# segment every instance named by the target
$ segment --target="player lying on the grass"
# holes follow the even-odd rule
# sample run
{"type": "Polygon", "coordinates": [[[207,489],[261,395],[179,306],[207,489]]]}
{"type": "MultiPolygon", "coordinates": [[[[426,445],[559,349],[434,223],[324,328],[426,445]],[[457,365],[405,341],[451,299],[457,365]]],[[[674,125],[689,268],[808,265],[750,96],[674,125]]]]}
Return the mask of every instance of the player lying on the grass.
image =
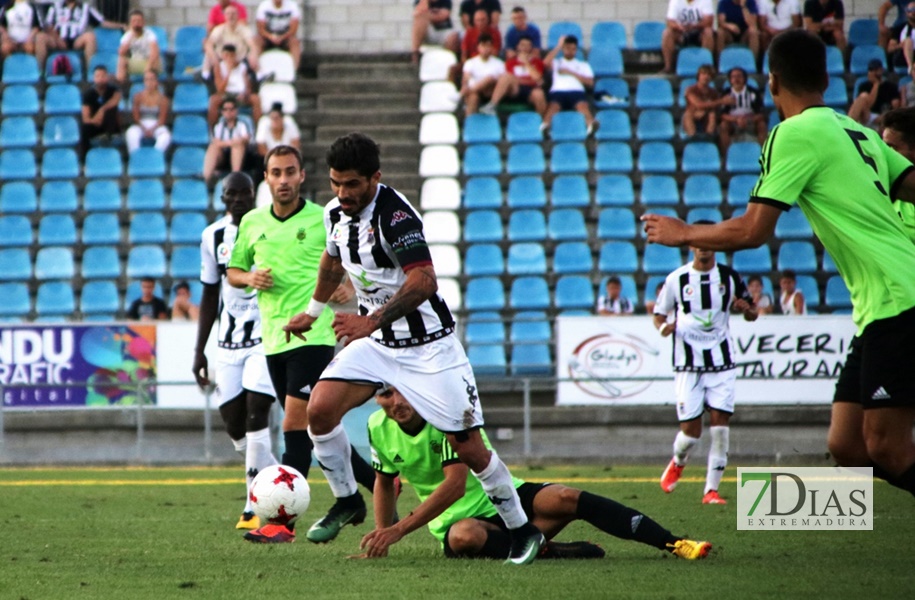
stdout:
{"type": "MultiPolygon", "coordinates": [[[[509,554],[511,542],[504,524],[490,501],[475,477],[468,477],[468,467],[460,462],[444,435],[425,421],[395,388],[388,388],[377,393],[376,399],[382,409],[370,415],[368,424],[373,465],[377,473],[373,498],[376,529],[365,536],[361,542],[362,558],[387,556],[388,548],[406,535],[425,525],[442,544],[446,557],[479,557],[503,559],[509,554]],[[395,505],[395,476],[402,476],[414,487],[422,503],[408,515],[392,526],[395,505]]],[[[527,483],[515,478],[514,482],[528,518],[550,540],[571,522],[580,519],[613,536],[638,541],[687,559],[705,558],[713,546],[707,542],[699,542],[675,536],[647,516],[614,501],[585,491],[550,483],[527,483]]],[[[548,542],[542,551],[541,558],[600,558],[605,554],[599,546],[587,542],[563,543],[548,542]]],[[[481,431],[484,440],[489,447],[485,433],[481,431]]]]}

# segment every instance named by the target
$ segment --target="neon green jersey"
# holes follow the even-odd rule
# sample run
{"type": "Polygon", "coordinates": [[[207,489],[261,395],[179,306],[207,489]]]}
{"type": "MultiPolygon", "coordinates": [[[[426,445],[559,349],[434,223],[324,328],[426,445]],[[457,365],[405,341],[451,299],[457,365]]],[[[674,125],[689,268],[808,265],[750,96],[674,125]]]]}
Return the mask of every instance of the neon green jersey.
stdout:
{"type": "Polygon", "coordinates": [[[749,201],[765,203],[787,211],[796,202],[834,261],[851,294],[854,321],[860,334],[871,321],[895,316],[915,305],[915,246],[908,237],[890,199],[895,196],[895,187],[913,166],[906,159],[886,145],[875,132],[826,107],[812,107],[776,126],[770,133],[761,153],[762,172],[749,201]]]}
{"type": "Polygon", "coordinates": [[[908,202],[898,200],[894,202],[894,206],[902,221],[904,229],[912,242],[915,243],[915,204],[908,202]]]}
{"type": "Polygon", "coordinates": [[[255,266],[259,269],[270,268],[274,284],[272,288],[258,292],[258,302],[261,312],[264,353],[271,355],[307,345],[335,345],[335,336],[331,327],[332,311],[326,308],[302,341],[293,335],[287,344],[282,328],[292,316],[302,312],[307,308],[316,286],[319,261],[324,250],[326,232],[323,222],[323,208],[311,202],[304,202],[300,209],[283,220],[275,216],[271,205],[252,210],[242,218],[228,267],[249,271],[255,266]]]}
{"type": "MultiPolygon", "coordinates": [[[[412,485],[421,501],[425,501],[445,479],[443,468],[460,462],[456,454],[442,433],[427,423],[419,433],[411,435],[403,431],[397,423],[378,410],[368,418],[368,428],[372,454],[372,463],[375,470],[390,476],[400,475],[412,485]]],[[[464,496],[453,504],[440,515],[428,523],[428,527],[433,536],[442,542],[450,525],[464,518],[493,516],[497,512],[474,475],[468,474],[464,496]]],[[[486,447],[492,448],[484,431],[480,430],[486,447]]],[[[519,479],[513,478],[516,487],[524,482],[519,479]]]]}

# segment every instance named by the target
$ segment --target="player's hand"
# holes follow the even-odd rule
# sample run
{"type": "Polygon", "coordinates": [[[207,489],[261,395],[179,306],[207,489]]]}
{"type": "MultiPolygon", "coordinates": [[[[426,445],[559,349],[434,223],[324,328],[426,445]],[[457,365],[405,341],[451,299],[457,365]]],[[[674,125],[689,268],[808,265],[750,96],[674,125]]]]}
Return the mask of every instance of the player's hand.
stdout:
{"type": "Polygon", "coordinates": [[[378,558],[387,556],[389,547],[400,540],[403,536],[396,527],[387,527],[389,528],[377,529],[365,535],[360,544],[360,549],[365,551],[365,555],[369,558],[378,558]]]}
{"type": "Polygon", "coordinates": [[[196,381],[199,387],[203,389],[210,385],[210,381],[208,377],[208,362],[204,352],[195,351],[195,353],[192,365],[192,370],[196,381]]]}
{"type": "Polygon", "coordinates": [[[750,309],[751,307],[750,303],[743,299],[738,299],[733,302],[733,309],[740,313],[744,313],[750,309]]]}
{"type": "Polygon", "coordinates": [[[681,246],[685,244],[686,236],[687,224],[681,220],[676,218],[652,214],[648,213],[639,218],[644,224],[644,229],[649,243],[655,243],[667,246],[681,246]]]}
{"type": "Polygon", "coordinates": [[[355,295],[355,290],[348,278],[343,282],[341,283],[330,297],[329,302],[340,304],[346,304],[352,300],[355,295]]]}
{"type": "Polygon", "coordinates": [[[303,334],[310,330],[316,318],[303,312],[292,317],[286,325],[282,328],[285,333],[286,342],[288,343],[293,335],[303,341],[307,341],[303,334]]]}
{"type": "Polygon", "coordinates": [[[257,269],[249,274],[248,279],[248,283],[249,287],[259,290],[267,290],[274,286],[274,282],[271,273],[271,268],[265,269],[257,269]]]}
{"type": "Polygon", "coordinates": [[[332,325],[338,342],[346,338],[345,346],[356,340],[361,338],[368,337],[377,327],[376,322],[368,317],[354,314],[336,313],[332,325]]]}

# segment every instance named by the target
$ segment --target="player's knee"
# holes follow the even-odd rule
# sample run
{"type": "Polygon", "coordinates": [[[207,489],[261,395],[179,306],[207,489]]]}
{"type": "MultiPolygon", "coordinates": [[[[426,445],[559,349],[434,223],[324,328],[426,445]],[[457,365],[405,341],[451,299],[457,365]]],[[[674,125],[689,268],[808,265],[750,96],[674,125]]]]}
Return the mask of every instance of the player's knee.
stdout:
{"type": "Polygon", "coordinates": [[[306,410],[308,428],[313,434],[320,435],[324,435],[331,432],[337,424],[331,412],[323,409],[321,405],[313,399],[308,403],[307,412],[306,410]]]}
{"type": "Polygon", "coordinates": [[[485,538],[486,534],[485,530],[468,520],[458,522],[451,526],[448,533],[448,545],[455,554],[459,556],[470,556],[478,553],[485,542],[485,538]]]}
{"type": "Polygon", "coordinates": [[[561,486],[559,492],[559,499],[564,513],[570,514],[574,515],[577,509],[581,491],[577,489],[565,486],[561,486]]]}
{"type": "Polygon", "coordinates": [[[891,437],[882,432],[865,432],[865,441],[868,457],[874,462],[890,472],[899,472],[907,465],[899,464],[901,453],[898,451],[900,447],[891,437]]]}

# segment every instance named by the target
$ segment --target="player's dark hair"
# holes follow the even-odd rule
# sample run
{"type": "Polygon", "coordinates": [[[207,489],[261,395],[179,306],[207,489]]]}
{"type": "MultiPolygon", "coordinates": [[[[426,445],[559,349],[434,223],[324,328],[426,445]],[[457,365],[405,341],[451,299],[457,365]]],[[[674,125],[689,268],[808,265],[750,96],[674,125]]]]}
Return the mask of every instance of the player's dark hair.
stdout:
{"type": "Polygon", "coordinates": [[[904,142],[910,146],[915,146],[915,106],[908,108],[900,108],[889,111],[883,115],[883,123],[884,127],[898,132],[904,142]]]}
{"type": "Polygon", "coordinates": [[[304,166],[302,155],[298,149],[289,145],[278,145],[271,149],[266,155],[264,161],[264,167],[266,172],[270,159],[274,156],[281,156],[292,155],[296,158],[299,169],[302,170],[304,166]]]}
{"type": "Polygon", "coordinates": [[[189,291],[190,291],[190,287],[188,282],[183,280],[179,282],[174,286],[173,291],[176,292],[183,289],[189,291]]]}
{"type": "Polygon", "coordinates": [[[94,67],[93,72],[94,73],[98,71],[102,71],[106,73],[108,72],[107,66],[99,64],[94,67]]]}
{"type": "Polygon", "coordinates": [[[223,178],[223,195],[225,194],[225,190],[231,186],[239,185],[248,187],[253,193],[254,189],[254,181],[248,173],[241,171],[232,171],[223,178]]]}
{"type": "Polygon", "coordinates": [[[533,39],[530,35],[526,34],[521,34],[518,39],[518,43],[519,43],[524,40],[530,41],[533,45],[533,39]]]}
{"type": "Polygon", "coordinates": [[[575,44],[577,47],[579,43],[577,36],[573,35],[566,35],[563,43],[566,44],[575,44]]]}
{"type": "Polygon", "coordinates": [[[621,285],[621,281],[619,277],[617,276],[609,276],[606,282],[606,286],[612,283],[614,284],[621,285]]]}
{"type": "Polygon", "coordinates": [[[377,143],[363,133],[354,132],[340,137],[335,140],[326,154],[326,163],[329,168],[338,171],[354,170],[361,176],[369,178],[380,170],[380,149],[377,143]]]}
{"type": "Polygon", "coordinates": [[[823,93],[829,84],[826,66],[826,46],[819,37],[800,28],[780,33],[774,37],[769,49],[769,64],[770,72],[778,76],[780,84],[789,91],[796,93],[823,93]]]}
{"type": "Polygon", "coordinates": [[[477,45],[487,43],[493,43],[493,38],[491,34],[484,32],[479,35],[477,42],[477,45]]]}
{"type": "Polygon", "coordinates": [[[762,280],[761,276],[757,275],[750,275],[747,280],[747,284],[754,282],[754,281],[759,282],[762,286],[762,280]]]}
{"type": "Polygon", "coordinates": [[[145,276],[140,278],[140,283],[149,282],[155,284],[155,278],[149,276],[145,276]]]}
{"type": "Polygon", "coordinates": [[[511,11],[513,14],[516,13],[524,13],[525,11],[524,7],[518,6],[514,6],[511,11]]]}
{"type": "Polygon", "coordinates": [[[697,75],[704,72],[710,76],[710,77],[714,78],[715,74],[715,69],[714,65],[710,64],[703,64],[698,67],[697,71],[697,75]]]}
{"type": "Polygon", "coordinates": [[[139,8],[131,10],[128,14],[128,18],[129,18],[135,15],[138,15],[145,18],[144,12],[140,9],[139,8]]]}
{"type": "Polygon", "coordinates": [[[748,73],[744,68],[740,67],[734,67],[729,70],[728,75],[728,80],[734,72],[738,72],[742,74],[745,82],[748,81],[748,73]]]}
{"type": "Polygon", "coordinates": [[[780,274],[780,279],[788,279],[793,281],[797,281],[796,271],[789,269],[785,269],[780,274]]]}
{"type": "Polygon", "coordinates": [[[225,106],[230,104],[235,107],[238,107],[238,102],[234,95],[227,95],[220,104],[220,108],[224,108],[225,106]]]}

